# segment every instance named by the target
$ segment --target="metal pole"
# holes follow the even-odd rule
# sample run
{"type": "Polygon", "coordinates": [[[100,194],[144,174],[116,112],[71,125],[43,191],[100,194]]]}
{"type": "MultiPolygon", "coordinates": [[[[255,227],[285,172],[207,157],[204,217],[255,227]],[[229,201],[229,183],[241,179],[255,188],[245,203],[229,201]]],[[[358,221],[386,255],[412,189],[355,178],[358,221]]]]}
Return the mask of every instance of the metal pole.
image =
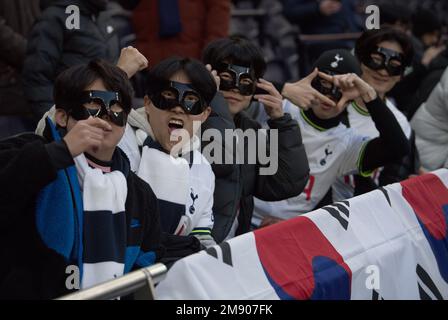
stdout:
{"type": "Polygon", "coordinates": [[[267,11],[263,9],[233,9],[231,13],[232,17],[237,18],[242,18],[259,17],[263,17],[267,15],[267,11]]]}
{"type": "Polygon", "coordinates": [[[152,284],[157,284],[165,278],[167,270],[166,266],[160,263],[159,263],[152,266],[138,270],[123,276],[84,290],[79,291],[62,297],[55,300],[108,300],[133,293],[146,286],[147,286],[150,291],[150,296],[154,297],[154,289],[152,284]]]}

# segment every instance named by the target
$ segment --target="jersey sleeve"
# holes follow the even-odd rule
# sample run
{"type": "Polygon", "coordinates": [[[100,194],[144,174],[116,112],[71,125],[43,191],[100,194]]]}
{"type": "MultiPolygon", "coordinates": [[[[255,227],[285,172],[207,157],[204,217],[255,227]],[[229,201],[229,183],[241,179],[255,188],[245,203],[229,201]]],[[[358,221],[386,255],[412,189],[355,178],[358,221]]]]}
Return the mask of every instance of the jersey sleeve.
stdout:
{"type": "Polygon", "coordinates": [[[361,164],[362,164],[362,159],[364,155],[366,146],[370,139],[365,136],[355,134],[355,132],[351,130],[347,138],[346,143],[346,148],[341,165],[339,169],[338,175],[341,176],[352,174],[359,174],[363,176],[370,176],[372,172],[363,172],[361,164]]]}
{"type": "Polygon", "coordinates": [[[210,168],[210,182],[207,197],[206,204],[197,223],[193,228],[190,234],[196,236],[205,247],[208,247],[216,244],[211,234],[212,229],[214,224],[213,207],[213,199],[215,182],[215,178],[213,173],[210,168]]]}

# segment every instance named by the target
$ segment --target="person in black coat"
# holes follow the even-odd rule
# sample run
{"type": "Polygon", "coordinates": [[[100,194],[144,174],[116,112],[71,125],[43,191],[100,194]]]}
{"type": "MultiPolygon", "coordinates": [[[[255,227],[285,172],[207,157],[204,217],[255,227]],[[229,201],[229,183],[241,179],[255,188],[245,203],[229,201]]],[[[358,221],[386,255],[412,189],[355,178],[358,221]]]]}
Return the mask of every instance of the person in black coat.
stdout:
{"type": "Polygon", "coordinates": [[[31,104],[31,108],[36,120],[40,120],[44,113],[50,109],[53,104],[52,92],[54,82],[58,74],[69,67],[98,58],[115,63],[119,56],[119,41],[111,25],[110,19],[105,12],[108,0],[46,0],[41,2],[42,14],[34,26],[29,39],[24,66],[22,72],[25,95],[31,104]],[[71,13],[66,13],[66,9],[70,6],[77,6],[79,10],[79,29],[76,29],[76,20],[72,19],[71,13]]]}
{"type": "MultiPolygon", "coordinates": [[[[215,223],[212,234],[216,241],[220,242],[230,237],[250,231],[250,226],[253,210],[253,196],[268,201],[277,201],[298,195],[303,191],[308,180],[309,167],[299,128],[297,122],[292,119],[290,115],[283,112],[281,95],[270,82],[262,79],[266,65],[260,49],[245,39],[239,38],[225,38],[211,42],[204,51],[203,62],[210,65],[212,69],[216,70],[220,80],[220,91],[224,99],[217,97],[211,105],[213,111],[221,114],[221,130],[230,129],[240,129],[244,132],[254,131],[256,138],[253,142],[248,139],[239,139],[236,150],[244,150],[244,152],[233,152],[234,166],[229,166],[229,163],[212,165],[216,178],[214,208],[215,223]],[[272,160],[279,165],[274,173],[265,175],[261,173],[267,166],[260,161],[260,150],[257,149],[256,161],[250,162],[249,147],[265,144],[269,150],[271,131],[267,131],[267,136],[263,137],[260,133],[261,125],[252,119],[243,110],[248,107],[253,98],[263,103],[270,117],[269,128],[278,130],[278,155],[272,160]],[[266,141],[259,142],[259,138],[266,141]],[[261,94],[256,94],[257,89],[261,94]]],[[[213,112],[208,121],[218,122],[219,118],[213,118],[213,112]]],[[[229,141],[225,141],[225,146],[229,147],[229,141]]]]}
{"type": "MultiPolygon", "coordinates": [[[[358,32],[363,29],[363,22],[356,9],[356,2],[353,0],[282,0],[283,8],[283,13],[290,23],[294,24],[299,26],[301,34],[313,35],[326,34],[336,34],[358,32]]],[[[342,48],[350,49],[354,45],[353,41],[343,40],[335,41],[315,41],[308,43],[302,43],[306,50],[306,55],[302,55],[301,60],[307,57],[307,61],[300,73],[307,74],[313,71],[308,69],[323,52],[333,49],[342,48]]]]}
{"type": "Polygon", "coordinates": [[[31,111],[23,92],[22,80],[20,74],[23,66],[27,44],[26,39],[36,18],[40,15],[39,0],[18,0],[14,1],[0,0],[0,43],[2,43],[2,50],[0,50],[0,139],[32,129],[31,111]]]}
{"type": "MultiPolygon", "coordinates": [[[[125,249],[124,273],[157,261],[164,255],[164,248],[161,244],[160,218],[156,198],[150,186],[131,172],[129,161],[123,152],[116,146],[124,133],[127,116],[131,109],[132,88],[124,71],[101,60],[95,60],[87,64],[69,68],[58,77],[55,84],[56,126],[48,117],[43,136],[27,133],[0,141],[0,262],[0,299],[52,299],[69,292],[67,266],[78,265],[81,258],[75,240],[68,241],[67,233],[73,233],[81,244],[98,232],[102,235],[110,228],[122,226],[124,230],[116,228],[114,232],[124,234],[123,243],[114,243],[117,247],[125,249]],[[85,201],[81,202],[76,196],[83,193],[77,185],[79,171],[74,168],[75,158],[84,153],[90,167],[100,169],[102,173],[121,171],[127,183],[124,225],[115,225],[114,220],[105,228],[95,229],[94,234],[84,231],[88,226],[85,211],[82,225],[76,213],[85,206],[85,201]],[[110,92],[117,98],[113,105],[99,102],[100,98],[104,100],[110,92]],[[51,217],[48,214],[51,208],[56,208],[58,214],[51,217]],[[90,99],[78,99],[87,92],[90,99]],[[67,190],[53,186],[64,186],[64,182],[67,190]],[[61,247],[63,242],[69,245],[61,247]]],[[[109,252],[98,251],[88,257],[103,262],[109,252]]],[[[103,245],[99,239],[93,247],[98,248],[103,245]]],[[[85,264],[86,258],[83,252],[82,258],[85,264]]]]}

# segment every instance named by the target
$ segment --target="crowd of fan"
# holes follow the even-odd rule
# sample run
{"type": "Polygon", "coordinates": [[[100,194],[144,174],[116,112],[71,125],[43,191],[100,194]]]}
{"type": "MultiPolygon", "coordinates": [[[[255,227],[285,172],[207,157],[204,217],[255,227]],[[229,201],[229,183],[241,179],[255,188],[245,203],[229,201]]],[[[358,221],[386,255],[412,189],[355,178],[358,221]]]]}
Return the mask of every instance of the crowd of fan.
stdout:
{"type": "Polygon", "coordinates": [[[448,52],[444,42],[445,21],[439,15],[445,7],[438,2],[408,3],[345,0],[257,1],[200,0],[120,1],[94,0],[0,0],[0,102],[0,274],[0,299],[29,298],[47,299],[64,295],[74,288],[67,287],[67,266],[78,266],[81,276],[79,288],[86,288],[160,261],[170,267],[177,260],[247,232],[279,223],[329,204],[444,167],[448,168],[448,52]],[[266,175],[261,173],[267,166],[258,155],[251,161],[250,146],[266,149],[275,144],[277,171],[266,175]],[[255,141],[235,140],[209,141],[199,138],[211,128],[225,138],[225,131],[255,132],[255,141]],[[341,34],[359,33],[357,39],[313,42],[304,52],[299,35],[341,34]],[[365,30],[363,7],[371,3],[380,5],[381,29],[365,30]],[[79,7],[79,29],[67,27],[67,6],[79,7]],[[212,156],[206,150],[217,146],[212,156]],[[223,160],[230,154],[231,163],[223,160]]]}

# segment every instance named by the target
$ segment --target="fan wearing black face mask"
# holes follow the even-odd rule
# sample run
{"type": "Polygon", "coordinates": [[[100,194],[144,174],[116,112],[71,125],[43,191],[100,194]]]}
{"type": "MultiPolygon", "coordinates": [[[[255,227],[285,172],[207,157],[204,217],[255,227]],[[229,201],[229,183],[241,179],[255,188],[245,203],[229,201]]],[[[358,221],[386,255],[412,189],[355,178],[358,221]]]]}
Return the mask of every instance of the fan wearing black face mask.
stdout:
{"type": "Polygon", "coordinates": [[[202,63],[193,59],[174,57],[164,60],[150,69],[146,85],[147,94],[144,99],[144,107],[131,112],[128,121],[130,125],[120,145],[130,159],[132,169],[155,190],[161,210],[161,224],[164,235],[168,237],[167,250],[170,260],[165,262],[171,263],[175,260],[199,250],[201,245],[205,247],[216,244],[211,234],[213,224],[213,193],[215,186],[215,178],[209,163],[202,154],[200,148],[200,140],[197,134],[201,124],[206,120],[210,113],[210,103],[216,92],[216,84],[210,73],[202,63]],[[182,250],[173,250],[173,241],[177,243],[176,247],[187,246],[182,250]]]}
{"type": "MultiPolygon", "coordinates": [[[[395,118],[373,88],[360,78],[360,67],[355,57],[348,50],[338,49],[329,51],[321,55],[314,65],[315,69],[320,70],[311,82],[311,86],[334,103],[331,104],[317,100],[311,104],[307,110],[302,109],[286,101],[284,107],[297,121],[300,127],[310,166],[310,178],[308,184],[303,193],[298,196],[283,201],[273,202],[267,202],[256,199],[253,223],[261,227],[311,211],[332,202],[331,195],[331,185],[340,177],[347,173],[358,173],[362,175],[369,176],[373,170],[408,153],[409,148],[407,140],[395,118]],[[358,133],[344,124],[344,109],[355,99],[361,99],[366,105],[379,132],[379,137],[373,139],[358,133]]],[[[266,123],[266,114],[257,120],[266,123]]]]}
{"type": "MultiPolygon", "coordinates": [[[[278,131],[278,155],[272,162],[278,163],[278,167],[275,173],[267,175],[260,174],[260,169],[268,166],[260,161],[259,153],[256,154],[256,161],[249,162],[248,151],[254,146],[264,145],[268,150],[271,144],[270,138],[263,139],[261,135],[251,142],[243,138],[238,147],[243,147],[244,152],[242,164],[237,163],[229,175],[221,175],[216,180],[214,213],[215,219],[213,234],[218,242],[246,232],[250,231],[253,208],[253,198],[258,197],[267,201],[276,201],[288,198],[302,192],[307,180],[309,169],[299,129],[296,123],[289,114],[283,112],[281,95],[271,83],[262,79],[266,66],[261,50],[249,41],[238,37],[219,39],[211,42],[205,50],[203,56],[203,62],[210,65],[219,77],[220,84],[218,97],[224,97],[224,100],[217,98],[211,105],[213,110],[226,111],[230,122],[234,128],[247,132],[258,134],[261,125],[250,117],[245,111],[254,99],[263,104],[263,109],[269,116],[269,128],[278,131]]],[[[215,174],[227,165],[215,165],[213,167],[215,174]]],[[[230,155],[231,160],[236,157],[236,152],[230,155]]],[[[268,136],[272,135],[268,130],[268,136]]]]}
{"type": "MultiPolygon", "coordinates": [[[[358,176],[341,179],[333,189],[336,201],[338,200],[367,192],[380,185],[385,185],[406,179],[412,174],[418,174],[419,166],[418,154],[416,150],[411,126],[405,116],[387,95],[394,86],[401,81],[406,69],[412,60],[412,46],[408,36],[394,29],[385,27],[379,30],[373,30],[367,31],[357,40],[355,52],[362,69],[362,79],[374,88],[387,107],[394,115],[411,146],[411,152],[408,156],[393,162],[375,172],[373,181],[358,176]]],[[[358,132],[371,138],[377,138],[379,134],[372,117],[362,100],[358,99],[350,104],[346,110],[346,123],[358,132]]]]}
{"type": "Polygon", "coordinates": [[[126,118],[130,111],[133,89],[124,71],[104,61],[95,60],[67,69],[57,78],[54,89],[54,98],[56,106],[54,122],[48,117],[42,135],[26,133],[0,141],[0,194],[0,229],[0,258],[2,265],[0,276],[0,299],[53,299],[67,294],[71,289],[67,284],[67,267],[77,267],[81,274],[73,289],[97,284],[127,273],[134,269],[148,266],[161,258],[164,252],[161,241],[160,216],[156,198],[150,186],[131,171],[128,158],[117,146],[125,131],[126,118]]]}

